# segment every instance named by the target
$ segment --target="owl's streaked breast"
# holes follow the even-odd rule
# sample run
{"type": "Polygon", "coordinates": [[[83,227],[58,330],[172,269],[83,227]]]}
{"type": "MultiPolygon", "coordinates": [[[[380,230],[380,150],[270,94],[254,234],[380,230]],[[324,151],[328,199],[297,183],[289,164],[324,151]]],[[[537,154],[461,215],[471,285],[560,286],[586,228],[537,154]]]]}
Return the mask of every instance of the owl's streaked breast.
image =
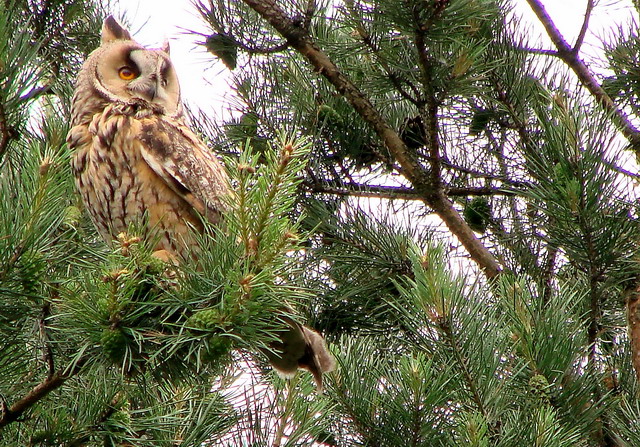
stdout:
{"type": "MultiPolygon", "coordinates": [[[[131,224],[139,224],[150,232],[145,238],[157,237],[158,241],[155,250],[165,250],[175,255],[184,256],[183,250],[192,244],[189,225],[201,228],[201,223],[190,205],[170,188],[149,166],[143,158],[140,148],[140,121],[133,117],[120,114],[108,107],[103,113],[95,114],[90,124],[73,128],[77,141],[69,143],[75,149],[72,165],[77,187],[96,227],[104,239],[109,242],[116,238],[119,233],[128,230],[131,224]]],[[[162,120],[161,116],[155,115],[151,119],[162,120]]]]}

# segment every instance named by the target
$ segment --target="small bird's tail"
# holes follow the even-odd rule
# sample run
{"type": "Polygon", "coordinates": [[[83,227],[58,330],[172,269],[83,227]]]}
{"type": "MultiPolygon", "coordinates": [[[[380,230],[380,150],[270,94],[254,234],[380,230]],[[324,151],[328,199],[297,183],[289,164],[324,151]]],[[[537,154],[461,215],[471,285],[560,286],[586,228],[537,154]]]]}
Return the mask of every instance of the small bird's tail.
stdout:
{"type": "Polygon", "coordinates": [[[307,369],[313,376],[319,392],[323,389],[323,374],[335,370],[335,359],[328,349],[324,339],[319,333],[290,319],[286,319],[289,328],[280,334],[280,341],[273,343],[270,351],[264,351],[273,367],[279,374],[286,377],[294,374],[299,369],[307,369]]]}

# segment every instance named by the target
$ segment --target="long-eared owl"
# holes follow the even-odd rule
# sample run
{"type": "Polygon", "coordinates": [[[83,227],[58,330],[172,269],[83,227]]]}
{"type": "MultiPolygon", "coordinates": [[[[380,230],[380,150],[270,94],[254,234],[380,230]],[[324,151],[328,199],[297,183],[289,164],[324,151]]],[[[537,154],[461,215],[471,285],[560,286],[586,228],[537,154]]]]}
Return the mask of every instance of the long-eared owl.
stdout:
{"type": "MultiPolygon", "coordinates": [[[[168,46],[162,49],[147,49],[134,41],[128,32],[111,16],[104,21],[100,46],[88,56],[78,76],[72,103],[72,126],[67,138],[68,145],[73,152],[72,169],[82,199],[100,235],[109,243],[129,228],[130,224],[145,222],[148,237],[153,237],[155,254],[162,259],[177,262],[197,252],[191,231],[202,228],[202,217],[215,225],[221,220],[224,210],[224,196],[230,191],[224,167],[184,122],[178,79],[169,56],[168,46]]],[[[272,365],[280,372],[290,374],[300,367],[312,372],[317,383],[321,385],[322,373],[333,368],[333,360],[319,334],[292,321],[277,347],[283,352],[279,355],[267,354],[272,365]]]]}

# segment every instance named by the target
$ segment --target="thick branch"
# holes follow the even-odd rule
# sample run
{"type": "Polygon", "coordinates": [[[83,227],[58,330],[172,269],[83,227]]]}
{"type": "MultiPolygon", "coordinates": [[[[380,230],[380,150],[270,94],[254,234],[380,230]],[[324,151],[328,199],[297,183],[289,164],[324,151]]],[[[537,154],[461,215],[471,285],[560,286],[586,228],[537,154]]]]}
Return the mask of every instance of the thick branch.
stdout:
{"type": "Polygon", "coordinates": [[[9,407],[4,404],[0,416],[0,428],[1,428],[17,420],[30,408],[51,392],[63,385],[68,379],[78,373],[84,363],[82,358],[69,369],[58,371],[53,374],[36,386],[23,397],[14,403],[9,407]]]}
{"type": "MultiPolygon", "coordinates": [[[[623,110],[618,108],[596,79],[584,62],[579,57],[580,40],[573,49],[564,38],[547,12],[540,0],[526,0],[545,28],[551,40],[558,50],[558,57],[564,61],[574,72],[580,81],[602,107],[606,111],[611,114],[617,127],[628,140],[636,153],[640,157],[640,132],[631,122],[629,118],[623,110]]],[[[586,15],[583,27],[588,26],[588,15],[586,15]]]]}
{"type": "Polygon", "coordinates": [[[329,57],[314,44],[302,28],[296,25],[273,0],[244,0],[245,3],[257,12],[266,20],[299,52],[305,57],[318,72],[324,76],[374,130],[401,167],[403,175],[407,178],[424,200],[439,216],[467,250],[474,261],[478,263],[488,277],[495,277],[501,269],[494,257],[478,239],[441,190],[436,192],[431,186],[431,180],[428,173],[421,165],[415,152],[409,150],[398,134],[384,119],[370,101],[338,68],[329,57]]]}

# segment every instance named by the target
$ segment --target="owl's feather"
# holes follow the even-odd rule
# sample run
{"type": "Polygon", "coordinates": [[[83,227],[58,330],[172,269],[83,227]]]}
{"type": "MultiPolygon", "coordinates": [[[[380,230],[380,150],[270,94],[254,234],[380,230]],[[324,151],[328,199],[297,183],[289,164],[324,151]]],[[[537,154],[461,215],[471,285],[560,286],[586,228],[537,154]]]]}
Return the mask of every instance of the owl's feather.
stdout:
{"type": "Polygon", "coordinates": [[[218,223],[224,209],[224,197],[228,192],[228,181],[224,169],[218,161],[191,131],[181,123],[171,119],[152,117],[141,120],[140,133],[135,137],[141,143],[139,148],[144,159],[157,175],[164,180],[171,189],[183,198],[200,213],[205,216],[212,223],[218,223]]]}

